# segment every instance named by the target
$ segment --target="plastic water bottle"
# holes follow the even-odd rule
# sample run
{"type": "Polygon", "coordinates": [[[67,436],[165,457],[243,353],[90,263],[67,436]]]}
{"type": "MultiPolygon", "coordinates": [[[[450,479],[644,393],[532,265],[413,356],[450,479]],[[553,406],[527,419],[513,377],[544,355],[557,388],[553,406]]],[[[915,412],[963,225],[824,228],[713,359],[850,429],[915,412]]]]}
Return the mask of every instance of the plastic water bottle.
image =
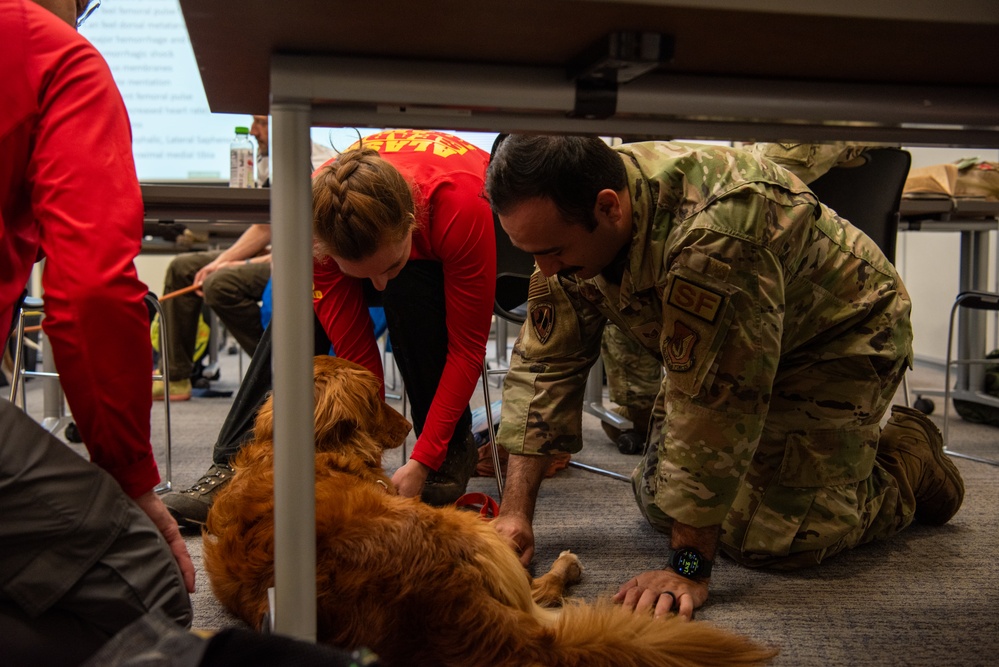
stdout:
{"type": "Polygon", "coordinates": [[[229,186],[233,188],[254,188],[254,165],[253,146],[249,139],[249,128],[238,125],[235,129],[235,136],[230,146],[230,175],[229,186]]]}

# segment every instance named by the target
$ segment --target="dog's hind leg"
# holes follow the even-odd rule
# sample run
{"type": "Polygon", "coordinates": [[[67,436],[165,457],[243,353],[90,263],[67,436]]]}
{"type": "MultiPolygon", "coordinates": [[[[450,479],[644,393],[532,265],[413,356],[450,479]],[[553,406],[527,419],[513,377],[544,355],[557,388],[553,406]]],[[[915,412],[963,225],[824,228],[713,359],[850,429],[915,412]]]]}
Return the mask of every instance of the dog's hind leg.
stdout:
{"type": "Polygon", "coordinates": [[[577,556],[567,550],[562,552],[553,564],[549,572],[533,580],[531,585],[532,597],[539,606],[546,607],[560,606],[567,587],[580,581],[583,568],[577,556]]]}

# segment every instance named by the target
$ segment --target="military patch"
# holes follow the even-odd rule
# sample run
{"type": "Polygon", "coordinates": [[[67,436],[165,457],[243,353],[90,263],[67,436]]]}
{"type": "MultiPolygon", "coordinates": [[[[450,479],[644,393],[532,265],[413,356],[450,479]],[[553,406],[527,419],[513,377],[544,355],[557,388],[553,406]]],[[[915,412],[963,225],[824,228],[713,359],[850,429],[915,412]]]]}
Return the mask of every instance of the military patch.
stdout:
{"type": "Polygon", "coordinates": [[[530,279],[528,294],[528,300],[535,299],[547,296],[552,292],[547,279],[541,272],[536,270],[532,275],[530,279]]]}
{"type": "Polygon", "coordinates": [[[714,323],[724,301],[724,296],[694,283],[677,276],[673,280],[667,300],[669,304],[709,323],[714,323]]]}
{"type": "Polygon", "coordinates": [[[553,304],[549,302],[533,303],[530,309],[531,321],[540,343],[544,344],[550,336],[554,328],[555,310],[553,304]]]}
{"type": "Polygon", "coordinates": [[[674,324],[673,334],[666,341],[664,360],[666,367],[672,372],[683,372],[688,370],[692,367],[694,360],[694,351],[699,338],[697,333],[678,320],[674,324]]]}

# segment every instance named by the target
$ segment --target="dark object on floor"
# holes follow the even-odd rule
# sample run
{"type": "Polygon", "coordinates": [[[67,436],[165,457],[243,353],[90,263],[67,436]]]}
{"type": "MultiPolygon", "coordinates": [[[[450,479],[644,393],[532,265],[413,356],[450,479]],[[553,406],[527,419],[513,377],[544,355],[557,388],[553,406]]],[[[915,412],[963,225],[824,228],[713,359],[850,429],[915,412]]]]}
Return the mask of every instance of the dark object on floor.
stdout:
{"type": "MultiPolygon", "coordinates": [[[[976,423],[986,424],[992,426],[999,426],[999,408],[972,401],[954,399],[953,403],[956,411],[964,420],[976,423]]],[[[992,396],[999,397],[999,364],[985,366],[984,392],[992,396]]],[[[986,355],[986,359],[999,359],[999,349],[992,351],[986,355]]]]}
{"type": "Polygon", "coordinates": [[[232,396],[233,392],[230,390],[215,390],[208,387],[194,387],[192,390],[192,396],[200,398],[228,398],[232,396]]]}

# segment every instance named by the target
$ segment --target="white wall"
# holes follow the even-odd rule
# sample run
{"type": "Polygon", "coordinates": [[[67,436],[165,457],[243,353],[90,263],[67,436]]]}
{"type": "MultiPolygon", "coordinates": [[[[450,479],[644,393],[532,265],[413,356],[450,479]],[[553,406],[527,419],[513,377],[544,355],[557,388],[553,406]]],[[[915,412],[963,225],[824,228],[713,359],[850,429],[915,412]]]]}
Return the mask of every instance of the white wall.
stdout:
{"type": "MultiPolygon", "coordinates": [[[[958,281],[960,265],[960,234],[955,232],[936,232],[915,231],[899,233],[896,256],[897,264],[913,302],[914,347],[918,361],[942,365],[946,357],[947,325],[950,308],[959,290],[958,281]]],[[[907,147],[912,156],[912,168],[952,162],[964,157],[977,156],[990,161],[999,161],[999,150],[987,150],[907,147]]],[[[991,244],[989,289],[996,289],[996,231],[990,234],[991,244]]],[[[989,348],[997,347],[994,326],[990,326],[989,348]]]]}

